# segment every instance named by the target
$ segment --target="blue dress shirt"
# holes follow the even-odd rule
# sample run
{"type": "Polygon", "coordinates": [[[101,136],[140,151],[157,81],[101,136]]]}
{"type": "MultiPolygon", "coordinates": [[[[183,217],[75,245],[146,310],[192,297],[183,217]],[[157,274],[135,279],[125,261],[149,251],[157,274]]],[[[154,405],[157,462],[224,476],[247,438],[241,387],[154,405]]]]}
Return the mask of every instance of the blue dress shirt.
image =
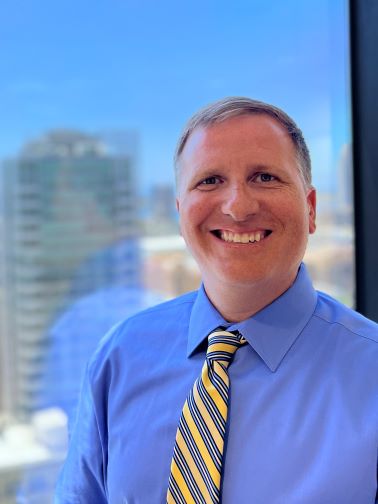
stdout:
{"type": "Polygon", "coordinates": [[[227,323],[209,301],[203,288],[135,315],[117,326],[103,340],[88,366],[68,456],[57,487],[56,504],[157,504],[165,502],[172,454],[181,411],[188,392],[199,374],[205,357],[207,334],[220,325],[239,330],[249,342],[238,351],[230,368],[231,392],[224,464],[222,504],[372,504],[376,502],[377,482],[378,417],[378,326],[326,295],[315,291],[303,264],[294,285],[281,296],[250,319],[234,324],[227,323]]]}

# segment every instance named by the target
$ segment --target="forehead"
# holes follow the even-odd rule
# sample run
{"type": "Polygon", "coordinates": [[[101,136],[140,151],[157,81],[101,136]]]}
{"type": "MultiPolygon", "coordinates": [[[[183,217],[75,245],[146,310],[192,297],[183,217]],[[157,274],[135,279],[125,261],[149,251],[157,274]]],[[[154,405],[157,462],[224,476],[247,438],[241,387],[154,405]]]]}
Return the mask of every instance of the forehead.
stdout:
{"type": "Polygon", "coordinates": [[[285,128],[280,123],[270,116],[261,114],[239,116],[227,119],[221,122],[195,128],[188,138],[180,157],[180,165],[192,162],[199,158],[209,158],[221,156],[243,157],[248,156],[257,158],[262,157],[285,157],[296,158],[296,152],[293,142],[285,128]]]}

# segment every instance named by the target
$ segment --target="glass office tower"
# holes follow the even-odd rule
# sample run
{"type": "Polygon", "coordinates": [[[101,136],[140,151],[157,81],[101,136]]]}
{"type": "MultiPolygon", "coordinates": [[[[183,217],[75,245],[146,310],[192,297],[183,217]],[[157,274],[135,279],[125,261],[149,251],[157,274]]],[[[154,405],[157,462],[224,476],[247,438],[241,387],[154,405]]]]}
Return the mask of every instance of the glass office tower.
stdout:
{"type": "Polygon", "coordinates": [[[1,376],[1,412],[12,417],[27,417],[35,408],[44,388],[42,371],[50,343],[47,333],[56,318],[69,308],[74,301],[90,293],[111,285],[134,287],[139,285],[139,255],[138,251],[134,173],[135,153],[117,155],[101,139],[76,131],[56,130],[25,146],[19,156],[4,163],[2,174],[4,222],[0,229],[1,255],[1,289],[2,299],[0,372],[1,376]]]}

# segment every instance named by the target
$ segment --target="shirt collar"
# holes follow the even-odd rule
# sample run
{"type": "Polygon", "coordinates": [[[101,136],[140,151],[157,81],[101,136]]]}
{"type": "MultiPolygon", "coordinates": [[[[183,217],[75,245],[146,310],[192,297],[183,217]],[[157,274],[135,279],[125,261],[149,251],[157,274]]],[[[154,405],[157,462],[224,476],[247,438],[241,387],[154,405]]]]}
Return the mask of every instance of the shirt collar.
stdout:
{"type": "Polygon", "coordinates": [[[189,358],[214,329],[220,326],[225,326],[229,330],[239,330],[272,372],[276,371],[281,362],[312,316],[317,302],[317,294],[313,287],[305,265],[301,264],[297,277],[293,285],[277,299],[250,318],[244,321],[231,324],[225,320],[209,300],[202,284],[192,309],[189,325],[187,353],[189,358]]]}

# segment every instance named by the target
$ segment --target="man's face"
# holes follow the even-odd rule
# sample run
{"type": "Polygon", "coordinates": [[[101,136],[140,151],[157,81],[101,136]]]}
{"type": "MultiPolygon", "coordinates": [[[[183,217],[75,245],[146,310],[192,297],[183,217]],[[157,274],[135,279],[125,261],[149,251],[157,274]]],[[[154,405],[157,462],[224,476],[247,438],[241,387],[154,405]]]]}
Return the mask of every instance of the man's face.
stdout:
{"type": "Polygon", "coordinates": [[[275,288],[281,285],[286,288],[294,281],[307,244],[308,234],[315,232],[315,189],[305,187],[299,169],[295,148],[285,129],[272,118],[266,115],[244,115],[204,128],[200,127],[194,130],[187,142],[181,155],[179,169],[177,206],[180,217],[181,232],[189,248],[200,267],[205,285],[209,283],[220,282],[224,285],[253,284],[266,281],[275,288]]]}

